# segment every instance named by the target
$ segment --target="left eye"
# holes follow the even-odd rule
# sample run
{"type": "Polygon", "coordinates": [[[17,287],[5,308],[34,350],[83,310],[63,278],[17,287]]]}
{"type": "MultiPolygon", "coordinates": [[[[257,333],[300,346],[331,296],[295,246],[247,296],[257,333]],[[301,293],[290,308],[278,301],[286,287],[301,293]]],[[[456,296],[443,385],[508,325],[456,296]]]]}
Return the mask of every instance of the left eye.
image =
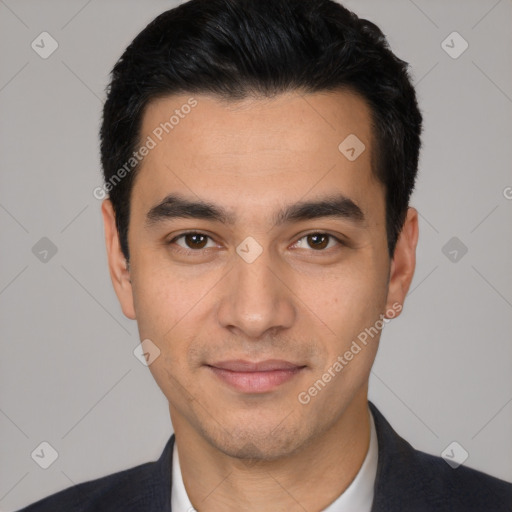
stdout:
{"type": "Polygon", "coordinates": [[[336,245],[342,243],[337,238],[333,236],[326,233],[311,233],[299,239],[294,245],[300,248],[310,248],[318,251],[328,249],[336,245]]]}

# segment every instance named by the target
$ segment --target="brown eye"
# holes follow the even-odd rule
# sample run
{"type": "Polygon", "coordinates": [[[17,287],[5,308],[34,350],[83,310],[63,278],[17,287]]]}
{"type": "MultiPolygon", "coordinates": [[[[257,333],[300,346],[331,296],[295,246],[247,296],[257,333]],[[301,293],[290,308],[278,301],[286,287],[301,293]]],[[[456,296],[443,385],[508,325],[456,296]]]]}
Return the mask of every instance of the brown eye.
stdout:
{"type": "Polygon", "coordinates": [[[170,245],[174,244],[178,246],[179,248],[187,250],[196,250],[198,251],[206,248],[210,248],[215,246],[215,245],[209,236],[201,233],[195,232],[191,232],[187,233],[184,233],[176,237],[170,241],[170,245]]]}
{"type": "Polygon", "coordinates": [[[208,237],[204,235],[200,234],[188,234],[184,236],[184,238],[185,242],[188,247],[192,249],[201,249],[205,247],[207,243],[208,237]]]}
{"type": "Polygon", "coordinates": [[[313,249],[319,250],[326,248],[329,242],[330,236],[325,234],[316,233],[314,234],[307,235],[307,242],[309,246],[313,249]]]}
{"type": "Polygon", "coordinates": [[[314,232],[309,234],[305,235],[295,242],[294,246],[295,248],[312,250],[319,252],[327,252],[332,249],[334,250],[337,246],[339,247],[344,245],[343,242],[336,237],[330,234],[322,232],[314,232]]]}

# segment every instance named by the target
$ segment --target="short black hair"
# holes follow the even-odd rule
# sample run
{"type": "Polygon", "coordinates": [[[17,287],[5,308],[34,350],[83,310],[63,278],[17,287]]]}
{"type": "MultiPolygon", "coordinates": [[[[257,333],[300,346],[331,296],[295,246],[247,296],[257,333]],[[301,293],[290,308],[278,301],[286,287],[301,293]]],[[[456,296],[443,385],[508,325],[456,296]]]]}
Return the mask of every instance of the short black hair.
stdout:
{"type": "Polygon", "coordinates": [[[372,22],[360,18],[334,0],[191,0],[157,16],[130,44],[113,69],[104,107],[101,131],[101,158],[106,188],[114,208],[121,247],[125,257],[129,259],[128,236],[131,194],[138,165],[126,173],[126,166],[140,142],[141,121],[147,105],[154,99],[174,94],[209,94],[224,100],[235,101],[250,97],[270,98],[279,94],[292,91],[307,93],[348,90],[361,96],[371,108],[373,142],[372,171],[385,188],[388,251],[391,258],[405,220],[410,197],[415,185],[421,142],[422,118],[408,71],[408,64],[393,54],[382,31],[372,22]],[[123,179],[117,179],[124,167],[123,179]]]}

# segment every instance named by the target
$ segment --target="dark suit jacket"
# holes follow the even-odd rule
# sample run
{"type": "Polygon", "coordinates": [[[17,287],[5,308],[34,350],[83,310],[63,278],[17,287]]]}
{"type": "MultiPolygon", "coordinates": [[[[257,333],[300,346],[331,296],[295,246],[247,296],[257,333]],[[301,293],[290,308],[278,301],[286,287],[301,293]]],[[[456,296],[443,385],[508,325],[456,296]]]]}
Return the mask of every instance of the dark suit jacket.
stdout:
{"type": "MultiPolygon", "coordinates": [[[[375,406],[369,403],[375,422],[378,440],[378,463],[372,512],[393,512],[397,511],[418,512],[499,512],[512,511],[512,484],[463,466],[453,469],[442,459],[416,450],[396,433],[375,406]]],[[[155,462],[151,462],[66,489],[24,508],[22,512],[171,512],[170,500],[173,435],[166,445],[161,457],[155,462]]]]}

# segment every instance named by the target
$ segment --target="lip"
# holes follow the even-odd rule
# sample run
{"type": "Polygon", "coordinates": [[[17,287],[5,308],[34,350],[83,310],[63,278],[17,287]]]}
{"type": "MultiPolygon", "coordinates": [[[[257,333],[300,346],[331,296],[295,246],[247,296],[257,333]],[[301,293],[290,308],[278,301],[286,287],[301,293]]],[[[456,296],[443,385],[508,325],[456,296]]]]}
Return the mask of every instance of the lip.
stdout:
{"type": "Polygon", "coordinates": [[[269,392],[295,377],[305,366],[292,363],[287,361],[274,359],[257,362],[253,362],[242,360],[233,360],[217,362],[207,366],[218,378],[231,387],[241,392],[248,393],[262,393],[269,392]]]}

